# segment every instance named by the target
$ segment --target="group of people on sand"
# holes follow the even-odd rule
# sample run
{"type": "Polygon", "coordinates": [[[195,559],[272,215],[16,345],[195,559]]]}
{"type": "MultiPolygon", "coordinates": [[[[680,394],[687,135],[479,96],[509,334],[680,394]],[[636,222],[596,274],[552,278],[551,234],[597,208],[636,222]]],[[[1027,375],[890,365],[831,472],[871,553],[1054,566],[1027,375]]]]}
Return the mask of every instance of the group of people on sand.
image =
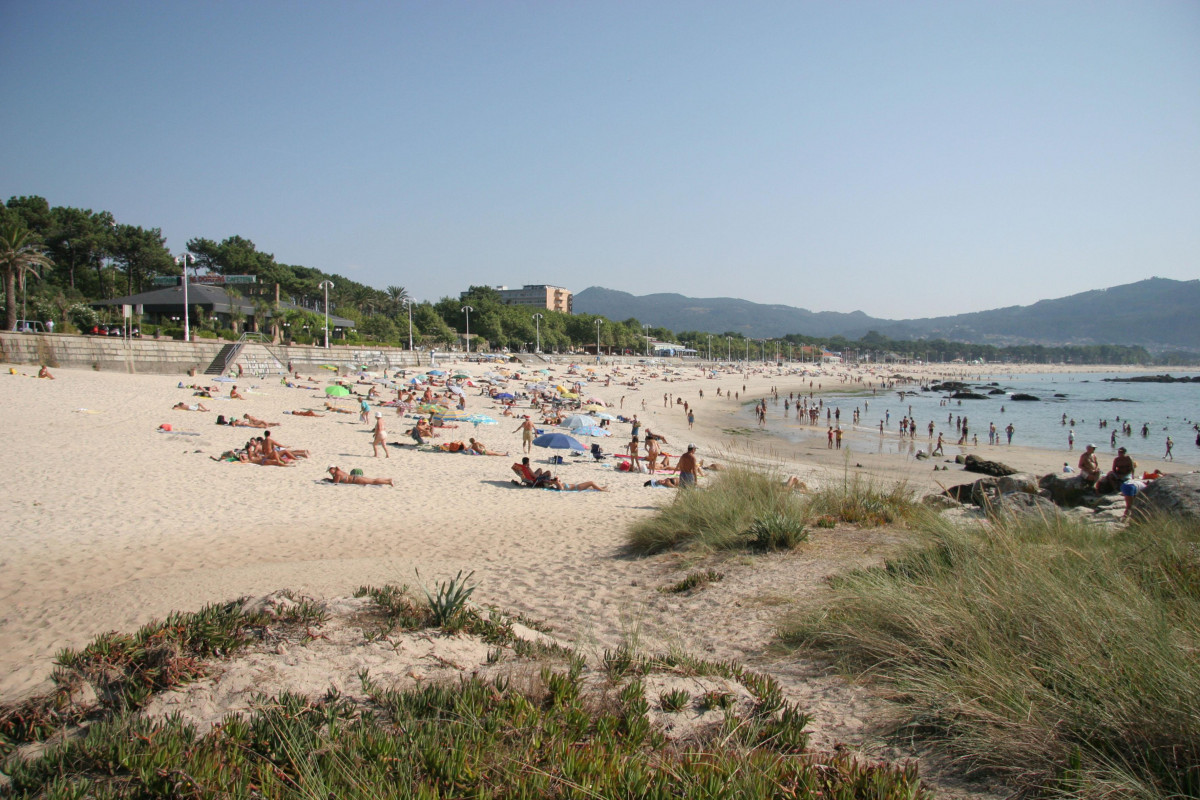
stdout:
{"type": "Polygon", "coordinates": [[[244,447],[238,450],[225,451],[220,457],[213,456],[211,460],[245,463],[253,463],[265,466],[292,466],[301,458],[308,458],[310,454],[308,450],[287,447],[277,442],[267,429],[263,435],[249,440],[244,447]]]}
{"type": "Polygon", "coordinates": [[[573,484],[564,483],[548,470],[534,469],[530,466],[530,458],[526,455],[521,461],[512,465],[512,470],[519,476],[520,480],[512,482],[531,488],[546,488],[561,491],[608,491],[607,487],[599,485],[592,481],[585,481],[573,484]]]}
{"type": "Polygon", "coordinates": [[[1131,514],[1134,497],[1146,486],[1149,481],[1161,476],[1160,472],[1144,475],[1142,479],[1136,478],[1137,463],[1128,453],[1126,447],[1119,447],[1109,472],[1101,476],[1095,444],[1088,444],[1079,459],[1078,466],[1081,479],[1092,486],[1095,493],[1104,495],[1118,490],[1125,500],[1124,518],[1128,518],[1131,514]]]}

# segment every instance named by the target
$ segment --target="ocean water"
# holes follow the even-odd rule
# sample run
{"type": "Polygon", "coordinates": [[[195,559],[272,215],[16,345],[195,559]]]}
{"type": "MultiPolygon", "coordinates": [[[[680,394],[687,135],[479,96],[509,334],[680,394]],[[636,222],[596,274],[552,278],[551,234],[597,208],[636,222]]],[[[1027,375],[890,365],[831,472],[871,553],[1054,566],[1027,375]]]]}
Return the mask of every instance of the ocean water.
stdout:
{"type": "MultiPolygon", "coordinates": [[[[1011,423],[1015,429],[1013,444],[1060,451],[1073,467],[1086,443],[1096,444],[1102,465],[1123,445],[1135,459],[1162,459],[1168,434],[1174,441],[1174,459],[1182,465],[1200,466],[1200,450],[1193,425],[1200,422],[1200,383],[1104,383],[1103,378],[1132,377],[1141,373],[1020,374],[966,382],[971,390],[981,394],[998,387],[1006,393],[983,400],[946,400],[946,393],[923,391],[917,385],[905,386],[902,400],[897,390],[844,394],[818,394],[829,408],[840,409],[842,429],[876,434],[871,446],[886,452],[908,452],[908,441],[899,441],[899,419],[909,414],[917,420],[916,448],[928,448],[927,425],[933,421],[949,447],[958,441],[957,425],[947,417],[967,416],[972,438],[978,436],[981,457],[988,457],[988,425],[994,422],[1003,442],[1003,429],[1011,423]],[[1039,401],[1012,401],[1013,392],[1037,396],[1039,401]],[[1068,432],[1074,418],[1075,450],[1068,452],[1068,432]],[[1127,419],[1134,428],[1131,437],[1120,432],[1121,423],[1127,419]],[[879,424],[890,411],[883,438],[878,437],[879,424]],[[858,426],[851,424],[855,407],[862,412],[858,426]],[[1113,430],[1117,431],[1116,445],[1110,444],[1113,430]],[[1148,424],[1148,435],[1141,436],[1143,424],[1148,424]],[[1101,428],[1100,421],[1107,420],[1109,427],[1101,428]]],[[[793,409],[783,418],[783,394],[777,406],[768,398],[768,430],[791,441],[824,445],[827,428],[823,412],[819,428],[797,424],[793,409]]],[[[1192,376],[1196,372],[1171,372],[1175,377],[1192,376]]],[[[753,408],[748,406],[745,413],[753,425],[753,408]]],[[[858,448],[863,441],[861,435],[855,437],[858,448]]]]}

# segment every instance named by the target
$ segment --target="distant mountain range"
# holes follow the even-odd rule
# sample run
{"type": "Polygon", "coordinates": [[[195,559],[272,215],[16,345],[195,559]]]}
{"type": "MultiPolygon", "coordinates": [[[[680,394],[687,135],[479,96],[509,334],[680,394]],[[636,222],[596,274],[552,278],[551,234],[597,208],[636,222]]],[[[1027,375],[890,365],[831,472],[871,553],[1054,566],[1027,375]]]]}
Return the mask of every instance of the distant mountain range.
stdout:
{"type": "Polygon", "coordinates": [[[1183,281],[1153,278],[1138,282],[1020,306],[942,317],[902,320],[875,319],[862,312],[819,312],[783,305],[763,304],[732,298],[692,298],[670,293],[639,296],[599,287],[588,288],[574,295],[574,310],[620,320],[632,318],[677,331],[692,330],[715,333],[734,331],[753,338],[777,337],[789,334],[857,339],[871,331],[898,340],[939,339],[1005,346],[1019,344],[1071,345],[1115,344],[1140,345],[1151,351],[1176,350],[1200,351],[1200,280],[1183,281]]]}

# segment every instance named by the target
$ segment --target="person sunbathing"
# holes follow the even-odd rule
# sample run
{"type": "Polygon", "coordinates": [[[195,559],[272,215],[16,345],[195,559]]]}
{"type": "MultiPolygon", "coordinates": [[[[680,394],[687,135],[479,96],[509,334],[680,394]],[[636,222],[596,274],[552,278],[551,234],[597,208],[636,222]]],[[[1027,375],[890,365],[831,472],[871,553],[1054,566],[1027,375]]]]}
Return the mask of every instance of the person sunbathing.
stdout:
{"type": "Polygon", "coordinates": [[[591,490],[603,492],[608,491],[607,487],[601,486],[591,481],[586,481],[574,484],[569,484],[563,483],[556,478],[549,482],[545,486],[561,491],[584,491],[591,490]]]}
{"type": "Polygon", "coordinates": [[[252,427],[261,428],[277,427],[281,423],[271,423],[252,417],[248,413],[243,415],[243,419],[247,421],[252,427]]]}
{"type": "Polygon", "coordinates": [[[356,412],[342,408],[341,408],[327,401],[325,404],[325,408],[330,411],[338,413],[352,414],[356,412]]]}
{"type": "Polygon", "coordinates": [[[236,427],[248,427],[262,429],[269,428],[270,426],[266,424],[261,424],[243,419],[230,418],[227,424],[236,427]]]}
{"type": "Polygon", "coordinates": [[[243,395],[239,392],[236,385],[233,385],[230,391],[229,397],[232,399],[245,399],[243,395]]]}
{"type": "Polygon", "coordinates": [[[315,412],[309,409],[299,410],[286,411],[283,412],[295,416],[318,417],[323,417],[324,415],[315,412]]]}
{"type": "Polygon", "coordinates": [[[513,464],[512,468],[521,478],[523,482],[533,487],[540,487],[548,485],[551,482],[556,480],[551,473],[547,470],[538,469],[534,470],[530,465],[530,461],[529,457],[523,457],[521,462],[513,464]]]}
{"type": "Polygon", "coordinates": [[[49,372],[47,367],[44,364],[39,370],[37,377],[46,379],[55,380],[54,376],[49,372]]]}
{"type": "Polygon", "coordinates": [[[482,443],[473,438],[469,438],[470,448],[472,452],[482,455],[495,456],[508,456],[507,452],[502,453],[494,451],[491,451],[482,443]]]}
{"type": "Polygon", "coordinates": [[[653,478],[645,482],[643,487],[654,487],[677,488],[679,487],[679,479],[675,477],[665,477],[663,478],[653,478]]]}
{"type": "Polygon", "coordinates": [[[210,410],[202,404],[199,403],[192,405],[183,402],[179,402],[171,408],[176,410],[208,412],[210,410]]]}
{"type": "Polygon", "coordinates": [[[394,486],[393,479],[389,478],[370,478],[360,475],[353,475],[342,470],[336,466],[331,466],[327,469],[331,477],[324,479],[335,484],[343,483],[359,485],[381,485],[394,486]]]}

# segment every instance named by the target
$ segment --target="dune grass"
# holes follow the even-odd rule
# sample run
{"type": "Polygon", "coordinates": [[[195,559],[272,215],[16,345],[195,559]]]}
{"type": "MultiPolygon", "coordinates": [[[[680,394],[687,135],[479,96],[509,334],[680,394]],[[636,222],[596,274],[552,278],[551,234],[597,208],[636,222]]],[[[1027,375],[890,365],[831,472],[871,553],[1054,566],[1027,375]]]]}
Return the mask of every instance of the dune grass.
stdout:
{"type": "MultiPolygon", "coordinates": [[[[205,734],[174,716],[149,720],[127,706],[108,708],[77,735],[64,737],[31,758],[10,757],[3,767],[10,780],[5,796],[59,798],[383,798],[387,797],[554,798],[576,797],[699,798],[869,797],[884,800],[921,800],[927,796],[914,767],[869,763],[844,753],[817,760],[806,757],[808,717],[784,699],[781,686],[772,678],[731,663],[705,661],[674,653],[650,657],[623,648],[589,671],[585,657],[565,648],[526,643],[531,661],[513,661],[514,670],[409,689],[379,684],[364,670],[359,676],[363,695],[354,699],[331,690],[319,699],[286,692],[256,698],[251,712],[230,715],[205,734]],[[650,698],[644,679],[663,672],[686,677],[715,676],[739,682],[751,698],[739,704],[729,692],[711,690],[696,698],[681,690],[650,698]],[[668,740],[652,714],[688,714],[715,710],[713,722],[679,743],[668,740]]],[[[402,587],[362,587],[388,625],[424,627],[445,604],[429,592],[425,606],[402,587]]],[[[509,646],[517,643],[504,619],[465,606],[449,617],[458,630],[509,646]]],[[[468,586],[459,575],[441,594],[458,597],[468,586]]],[[[244,627],[233,613],[218,615],[226,632],[244,627]]]]}
{"type": "Polygon", "coordinates": [[[718,473],[706,487],[677,491],[672,501],[651,517],[636,524],[629,533],[628,544],[633,551],[642,554],[653,554],[685,544],[710,550],[771,549],[787,549],[805,538],[806,515],[798,496],[769,475],[745,469],[731,469],[718,473]]]}
{"type": "Polygon", "coordinates": [[[898,690],[911,705],[911,728],[948,745],[972,767],[997,773],[1019,785],[1052,796],[1100,798],[1200,797],[1200,524],[1160,518],[1138,522],[1112,535],[1061,516],[1044,520],[1027,518],[965,528],[932,517],[921,523],[921,545],[883,567],[853,572],[834,581],[835,598],[822,610],[791,619],[782,630],[785,642],[835,653],[844,668],[870,676],[898,690]]]}
{"type": "Polygon", "coordinates": [[[706,487],[677,492],[672,501],[651,517],[635,524],[627,538],[631,550],[644,556],[683,546],[711,551],[748,549],[763,551],[791,549],[807,538],[809,522],[821,528],[843,523],[868,527],[909,522],[918,515],[919,505],[913,501],[912,493],[905,485],[886,485],[857,476],[828,481],[818,490],[803,494],[787,488],[777,474],[736,467],[716,474],[706,487]]]}

